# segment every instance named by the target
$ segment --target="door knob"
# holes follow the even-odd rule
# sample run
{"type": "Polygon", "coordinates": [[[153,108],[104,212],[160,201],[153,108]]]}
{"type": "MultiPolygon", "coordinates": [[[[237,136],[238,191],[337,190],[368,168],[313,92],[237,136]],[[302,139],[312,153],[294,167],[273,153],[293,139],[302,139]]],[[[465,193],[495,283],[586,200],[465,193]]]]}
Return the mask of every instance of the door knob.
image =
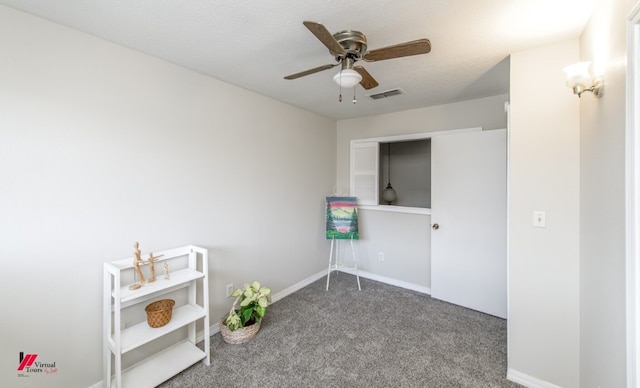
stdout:
{"type": "Polygon", "coordinates": [[[432,227],[434,230],[438,230],[439,228],[439,224],[436,223],[432,225],[432,227]]]}

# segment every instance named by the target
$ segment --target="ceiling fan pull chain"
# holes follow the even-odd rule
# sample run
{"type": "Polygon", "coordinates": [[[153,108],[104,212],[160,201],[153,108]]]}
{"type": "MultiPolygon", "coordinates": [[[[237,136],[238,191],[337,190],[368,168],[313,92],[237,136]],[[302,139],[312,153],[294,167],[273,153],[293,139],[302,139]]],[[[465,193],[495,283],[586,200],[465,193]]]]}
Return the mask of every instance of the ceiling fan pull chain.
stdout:
{"type": "Polygon", "coordinates": [[[339,102],[342,102],[342,84],[341,80],[342,70],[340,70],[340,76],[339,93],[339,102]]]}
{"type": "Polygon", "coordinates": [[[353,88],[354,93],[353,98],[353,104],[356,104],[357,103],[356,96],[356,87],[353,88]]]}

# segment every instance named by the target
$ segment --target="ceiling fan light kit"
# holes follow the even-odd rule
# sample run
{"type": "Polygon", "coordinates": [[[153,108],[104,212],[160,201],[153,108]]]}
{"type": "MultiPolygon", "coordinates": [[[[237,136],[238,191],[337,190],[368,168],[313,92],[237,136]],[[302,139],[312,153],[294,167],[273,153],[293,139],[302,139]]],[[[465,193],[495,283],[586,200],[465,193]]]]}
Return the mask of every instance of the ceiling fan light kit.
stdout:
{"type": "Polygon", "coordinates": [[[349,88],[355,87],[362,80],[362,76],[356,71],[352,69],[344,69],[334,75],[333,79],[340,87],[349,88]]]}
{"type": "Polygon", "coordinates": [[[368,90],[378,86],[378,83],[363,66],[353,66],[358,60],[369,62],[430,53],[432,45],[428,39],[420,39],[368,51],[366,35],[361,32],[352,30],[347,30],[332,34],[322,24],[310,21],[303,21],[304,26],[319,40],[325,45],[337,63],[324,65],[286,76],[285,79],[291,80],[322,71],[341,65],[341,71],[334,75],[333,79],[340,87],[350,88],[355,86],[359,83],[364,89],[368,90]]]}

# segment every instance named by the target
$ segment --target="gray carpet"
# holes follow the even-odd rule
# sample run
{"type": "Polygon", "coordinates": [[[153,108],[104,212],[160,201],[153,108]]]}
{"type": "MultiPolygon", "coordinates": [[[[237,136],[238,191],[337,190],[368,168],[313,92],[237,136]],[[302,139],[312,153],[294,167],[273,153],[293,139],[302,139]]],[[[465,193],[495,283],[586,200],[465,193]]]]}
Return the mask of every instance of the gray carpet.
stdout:
{"type": "Polygon", "coordinates": [[[433,299],[426,295],[361,278],[362,291],[358,291],[354,276],[342,273],[331,276],[330,291],[325,291],[326,277],[271,305],[268,309],[259,333],[248,344],[230,345],[224,343],[219,332],[211,337],[212,352],[210,368],[198,363],[161,385],[162,388],[182,387],[519,387],[506,379],[506,321],[501,319],[433,299]]]}

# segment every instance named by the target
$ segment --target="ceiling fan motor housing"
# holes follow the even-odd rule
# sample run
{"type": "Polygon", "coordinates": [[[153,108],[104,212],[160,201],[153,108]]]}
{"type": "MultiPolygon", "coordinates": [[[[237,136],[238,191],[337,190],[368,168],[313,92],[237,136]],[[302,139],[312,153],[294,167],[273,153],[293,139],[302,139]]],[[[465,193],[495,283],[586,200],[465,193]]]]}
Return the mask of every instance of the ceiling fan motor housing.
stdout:
{"type": "Polygon", "coordinates": [[[339,61],[345,58],[345,57],[354,59],[354,61],[361,60],[363,55],[367,52],[367,42],[366,37],[362,32],[353,30],[344,30],[333,35],[336,41],[344,48],[346,55],[341,53],[337,53],[330,50],[331,54],[339,61]]]}

